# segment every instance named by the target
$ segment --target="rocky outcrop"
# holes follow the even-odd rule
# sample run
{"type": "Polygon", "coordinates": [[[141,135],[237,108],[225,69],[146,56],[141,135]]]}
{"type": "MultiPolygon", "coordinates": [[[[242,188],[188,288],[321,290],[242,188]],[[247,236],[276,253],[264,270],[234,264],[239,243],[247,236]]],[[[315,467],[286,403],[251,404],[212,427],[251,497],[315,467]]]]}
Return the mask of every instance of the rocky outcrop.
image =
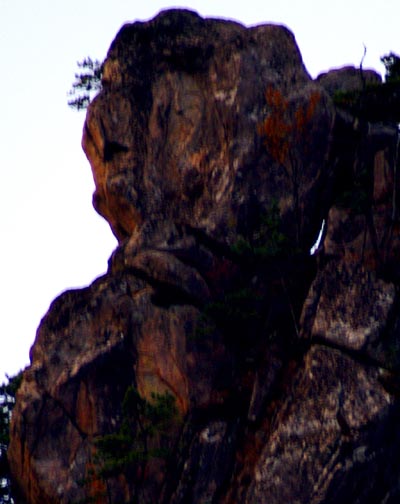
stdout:
{"type": "Polygon", "coordinates": [[[359,90],[362,85],[374,85],[381,83],[381,78],[379,74],[372,70],[361,70],[350,66],[337,69],[321,74],[317,78],[317,82],[326,89],[329,94],[333,96],[337,92],[350,92],[359,90]]]}
{"type": "MultiPolygon", "coordinates": [[[[283,214],[292,212],[293,203],[286,201],[291,193],[290,183],[279,168],[265,170],[270,162],[257,129],[265,114],[265,91],[269,85],[276,87],[296,105],[306,101],[314,88],[301,60],[301,56],[291,32],[280,26],[262,26],[250,29],[231,22],[202,19],[188,12],[162,14],[150,23],[128,25],[123,27],[111,47],[104,66],[104,89],[89,108],[83,135],[83,146],[90,160],[96,184],[94,203],[97,210],[106,217],[119,241],[136,238],[142,228],[150,221],[178,222],[201,230],[218,241],[232,244],[248,223],[249,215],[265,211],[273,198],[279,199],[283,214]]],[[[333,113],[330,103],[320,89],[319,103],[309,125],[321,132],[317,150],[310,147],[312,155],[307,165],[309,183],[302,188],[310,195],[321,178],[333,113]]],[[[304,194],[304,219],[316,213],[315,201],[304,194]]],[[[305,132],[304,141],[312,144],[315,140],[305,132]]],[[[310,226],[314,234],[321,221],[310,226]]],[[[310,242],[313,236],[303,236],[310,242]]]]}
{"type": "Polygon", "coordinates": [[[395,503],[399,497],[398,436],[396,427],[399,414],[399,318],[397,128],[389,123],[370,124],[334,107],[333,92],[359,89],[377,75],[347,68],[310,80],[292,34],[285,27],[268,25],[248,28],[229,21],[203,19],[191,12],[174,10],[161,13],[153,21],[123,26],[110,48],[103,70],[103,89],[88,108],[82,143],[92,168],[95,183],[94,206],[108,221],[119,243],[110,260],[107,274],[85,289],[66,292],[54,301],[40,325],[14,409],[9,457],[20,503],[114,502],[217,503],[395,503]],[[316,256],[308,255],[324,221],[323,238],[316,256]]]}
{"type": "Polygon", "coordinates": [[[285,499],[295,503],[376,502],[394,502],[398,497],[397,489],[399,468],[393,456],[393,443],[399,442],[395,424],[398,417],[398,409],[393,403],[393,398],[382,383],[381,370],[373,365],[367,365],[339,350],[315,344],[306,355],[292,389],[293,397],[286,402],[275,420],[275,425],[256,467],[254,478],[250,486],[247,502],[281,502],[285,499]],[[388,460],[394,464],[388,471],[388,460]]]}

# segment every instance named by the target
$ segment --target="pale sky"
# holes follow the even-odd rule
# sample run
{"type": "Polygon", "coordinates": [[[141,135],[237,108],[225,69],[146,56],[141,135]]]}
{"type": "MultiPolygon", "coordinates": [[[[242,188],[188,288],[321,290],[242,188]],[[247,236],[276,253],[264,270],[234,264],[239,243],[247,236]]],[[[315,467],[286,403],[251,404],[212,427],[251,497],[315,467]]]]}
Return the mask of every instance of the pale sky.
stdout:
{"type": "Polygon", "coordinates": [[[106,222],[96,214],[91,205],[91,199],[94,188],[90,167],[80,146],[84,114],[70,110],[67,105],[67,93],[73,80],[77,61],[89,56],[102,60],[118,30],[125,22],[149,19],[165,8],[174,6],[191,8],[203,16],[231,18],[248,25],[272,22],[287,25],[294,33],[308,71],[314,77],[326,69],[352,64],[358,66],[363,54],[363,43],[368,48],[364,66],[384,72],[379,57],[391,51],[400,53],[399,23],[400,15],[400,0],[302,0],[190,1],[175,4],[159,0],[136,1],[116,0],[0,0],[0,63],[1,67],[0,160],[1,179],[0,190],[1,239],[0,254],[1,273],[0,292],[0,384],[6,374],[12,375],[29,363],[29,350],[34,340],[37,326],[54,298],[61,292],[70,288],[87,285],[106,271],[108,258],[117,244],[106,222]]]}

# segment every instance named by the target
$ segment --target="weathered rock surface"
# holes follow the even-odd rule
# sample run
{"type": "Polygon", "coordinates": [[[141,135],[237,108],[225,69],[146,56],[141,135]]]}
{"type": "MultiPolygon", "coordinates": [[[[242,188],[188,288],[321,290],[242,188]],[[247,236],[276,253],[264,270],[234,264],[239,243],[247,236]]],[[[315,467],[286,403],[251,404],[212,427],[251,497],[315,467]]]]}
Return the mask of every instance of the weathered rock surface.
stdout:
{"type": "Polygon", "coordinates": [[[347,68],[326,74],[313,83],[305,69],[293,36],[285,27],[268,25],[248,29],[234,22],[203,19],[190,11],[165,11],[150,22],[125,25],[112,44],[104,65],[103,89],[88,108],[82,143],[91,165],[96,187],[93,202],[97,211],[107,219],[120,244],[110,258],[108,273],[85,289],[66,292],[56,299],[41,322],[15,406],[8,454],[20,503],[44,504],[83,502],[190,503],[396,503],[400,497],[398,420],[400,383],[399,248],[397,153],[397,127],[390,123],[369,124],[335,108],[333,92],[360,89],[365,81],[377,82],[377,74],[347,68]],[[173,424],[161,425],[148,405],[171,395],[178,410],[173,424]],[[113,433],[113,460],[126,456],[123,463],[104,470],[99,441],[113,433]],[[127,391],[133,386],[147,406],[127,418],[127,391]],[[316,257],[308,254],[325,219],[324,236],[316,257]]]}
{"type": "Polygon", "coordinates": [[[339,351],[315,345],[306,355],[298,374],[295,378],[292,391],[293,396],[282,407],[275,419],[271,434],[256,466],[254,478],[248,493],[248,502],[277,502],[306,503],[335,502],[380,502],[387,490],[375,488],[378,482],[369,479],[378,464],[385,463],[381,457],[388,447],[383,435],[378,444],[372,443],[370,437],[376,435],[380,425],[388,416],[392,401],[390,396],[379,382],[379,372],[375,367],[363,365],[339,351]],[[353,489],[357,481],[362,488],[353,489]],[[371,491],[377,499],[371,501],[371,491]]]}
{"type": "Polygon", "coordinates": [[[346,92],[359,90],[362,85],[377,84],[381,83],[381,78],[379,74],[372,70],[365,70],[361,73],[359,69],[350,66],[348,67],[340,68],[321,74],[317,77],[317,81],[321,86],[325,88],[330,95],[334,95],[335,92],[346,92]]]}
{"type": "MultiPolygon", "coordinates": [[[[249,214],[257,214],[266,210],[272,199],[278,199],[283,213],[293,212],[290,183],[279,168],[270,162],[257,129],[265,114],[265,90],[270,84],[280,90],[295,104],[307,101],[314,87],[304,67],[293,36],[287,29],[277,26],[262,26],[250,29],[230,22],[202,19],[188,12],[162,14],[151,23],[124,26],[111,46],[104,68],[104,90],[92,104],[88,112],[83,139],[83,146],[90,160],[96,183],[95,208],[108,219],[117,238],[122,242],[150,220],[174,221],[203,230],[209,236],[229,244],[237,238],[238,231],[248,226],[249,214]]],[[[320,100],[308,127],[319,131],[318,141],[306,131],[302,140],[310,145],[310,157],[305,166],[308,184],[303,184],[304,220],[316,216],[317,222],[303,228],[304,240],[311,241],[320,222],[315,200],[310,197],[322,178],[333,114],[332,107],[320,88],[320,100]]]]}

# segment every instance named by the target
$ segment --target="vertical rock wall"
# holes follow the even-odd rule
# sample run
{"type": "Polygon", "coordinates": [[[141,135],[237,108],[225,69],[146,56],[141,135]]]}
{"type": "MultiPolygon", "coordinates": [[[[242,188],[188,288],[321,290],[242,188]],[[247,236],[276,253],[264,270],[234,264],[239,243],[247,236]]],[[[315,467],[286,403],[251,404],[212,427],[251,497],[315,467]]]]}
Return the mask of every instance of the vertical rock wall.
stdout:
{"type": "MultiPolygon", "coordinates": [[[[104,65],[103,89],[88,108],[82,143],[92,168],[95,183],[94,208],[107,219],[119,243],[109,262],[108,273],[86,289],[66,292],[54,301],[39,328],[13,414],[9,457],[20,501],[34,504],[83,502],[268,503],[398,502],[397,449],[399,334],[398,305],[397,128],[390,124],[364,124],[334,108],[331,94],[338,89],[358,89],[360,75],[354,68],[333,72],[313,82],[308,75],[292,34],[285,27],[269,25],[247,28],[233,22],[203,19],[188,10],[162,12],[152,21],[124,26],[112,44],[104,65]],[[128,459],[115,470],[101,473],[98,441],[122,432],[128,420],[131,447],[128,459]],[[177,410],[174,421],[164,428],[157,418],[142,443],[150,411],[157,397],[172,397],[177,410]],[[133,388],[141,399],[127,420],[127,392],[133,388]],[[323,242],[316,257],[308,254],[325,219],[323,242]]],[[[364,77],[373,81],[378,77],[370,72],[364,77]]]]}

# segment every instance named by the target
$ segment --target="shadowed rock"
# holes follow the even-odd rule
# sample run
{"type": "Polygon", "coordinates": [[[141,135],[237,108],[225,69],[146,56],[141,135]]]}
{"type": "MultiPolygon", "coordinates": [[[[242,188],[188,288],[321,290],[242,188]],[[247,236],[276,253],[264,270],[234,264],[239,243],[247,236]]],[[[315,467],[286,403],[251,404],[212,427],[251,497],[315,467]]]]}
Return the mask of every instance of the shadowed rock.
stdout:
{"type": "MultiPolygon", "coordinates": [[[[106,219],[120,244],[110,258],[108,272],[87,288],[64,293],[55,300],[40,325],[13,413],[9,457],[19,501],[32,504],[87,502],[188,503],[370,503],[397,502],[399,464],[381,469],[400,447],[397,433],[399,384],[398,254],[399,250],[397,155],[397,128],[392,124],[369,124],[335,108],[331,96],[335,90],[358,90],[363,84],[358,68],[331,72],[313,82],[306,71],[293,35],[284,26],[266,25],[249,28],[230,21],[203,19],[193,12],[172,9],[145,23],[124,25],[111,46],[104,64],[102,91],[89,106],[83,132],[83,143],[95,180],[94,207],[106,219]],[[111,434],[123,439],[106,471],[100,472],[98,441],[111,434]],[[160,427],[162,419],[148,418],[158,398],[172,396],[177,410],[173,423],[160,427]],[[126,397],[132,385],[143,401],[127,419],[126,397]],[[308,256],[325,218],[326,226],[317,256],[308,256]]],[[[367,71],[364,79],[376,82],[376,75],[367,71]]]]}

